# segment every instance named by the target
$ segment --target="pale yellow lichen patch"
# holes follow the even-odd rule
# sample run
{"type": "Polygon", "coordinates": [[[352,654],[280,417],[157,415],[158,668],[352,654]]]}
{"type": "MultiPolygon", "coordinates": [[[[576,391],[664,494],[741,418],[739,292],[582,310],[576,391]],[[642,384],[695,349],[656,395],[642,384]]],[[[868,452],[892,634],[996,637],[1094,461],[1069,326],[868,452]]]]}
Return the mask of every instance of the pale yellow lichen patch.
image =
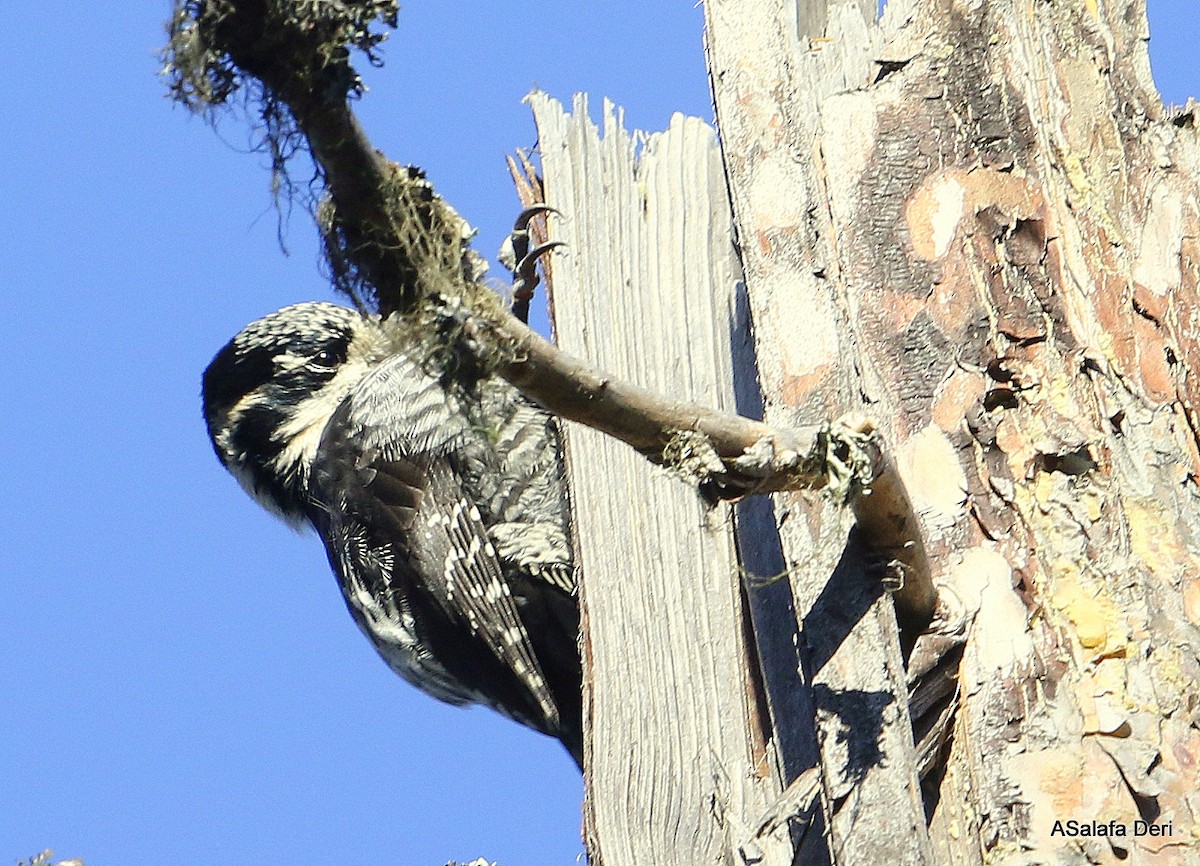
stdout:
{"type": "Polygon", "coordinates": [[[1077,499],[1084,507],[1086,516],[1089,521],[1095,523],[1103,516],[1106,500],[1104,494],[1098,489],[1089,487],[1077,492],[1077,499]]]}
{"type": "Polygon", "coordinates": [[[1049,417],[1039,414],[1039,418],[1045,426],[1047,435],[1059,440],[1082,444],[1088,439],[1082,430],[1086,427],[1090,427],[1090,423],[1084,414],[1084,409],[1081,405],[1078,391],[1070,376],[1063,375],[1066,371],[1060,366],[1052,366],[1044,373],[1044,378],[1040,379],[1038,393],[1055,414],[1049,417]]]}
{"type": "Polygon", "coordinates": [[[1089,590],[1084,585],[1084,576],[1078,563],[1063,555],[1051,563],[1048,569],[1053,576],[1050,603],[1069,619],[1078,642],[1092,659],[1124,653],[1129,637],[1122,613],[1099,585],[1089,590]]]}
{"type": "Polygon", "coordinates": [[[1156,577],[1166,580],[1174,580],[1183,572],[1189,575],[1200,575],[1200,565],[1195,556],[1182,545],[1175,529],[1176,518],[1157,501],[1143,498],[1139,499],[1131,498],[1125,501],[1124,512],[1129,532],[1131,551],[1135,558],[1156,577]]]}
{"type": "Polygon", "coordinates": [[[1108,611],[1093,599],[1081,598],[1067,607],[1067,612],[1076,628],[1076,634],[1081,644],[1087,649],[1100,650],[1107,646],[1109,634],[1108,611]]]}
{"type": "Polygon", "coordinates": [[[1052,474],[1043,472],[1038,474],[1035,480],[1034,489],[1034,493],[1035,499],[1040,505],[1045,506],[1051,502],[1059,485],[1059,481],[1052,474]]]}
{"type": "Polygon", "coordinates": [[[900,445],[897,456],[897,468],[913,501],[914,508],[934,526],[952,526],[962,514],[966,500],[967,480],[956,451],[943,431],[933,425],[929,425],[900,445]]]}

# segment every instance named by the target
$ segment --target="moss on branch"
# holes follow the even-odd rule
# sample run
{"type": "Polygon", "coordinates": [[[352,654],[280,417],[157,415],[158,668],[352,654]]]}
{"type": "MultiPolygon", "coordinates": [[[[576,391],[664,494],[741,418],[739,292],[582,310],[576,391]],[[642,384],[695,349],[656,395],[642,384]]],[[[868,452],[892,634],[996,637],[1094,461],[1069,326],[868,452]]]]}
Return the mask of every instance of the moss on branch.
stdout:
{"type": "MultiPolygon", "coordinates": [[[[164,72],[174,98],[194,111],[212,115],[239,97],[261,119],[277,176],[286,172],[286,161],[302,150],[311,154],[325,197],[315,213],[334,282],[361,310],[403,316],[432,366],[459,384],[489,373],[499,375],[554,413],[621,439],[651,460],[668,466],[712,495],[725,498],[784,489],[847,489],[871,482],[880,444],[873,432],[834,425],[808,431],[776,430],[756,421],[673,400],[617,380],[556,349],[507,312],[482,282],[485,262],[470,248],[471,228],[436,192],[419,169],[397,165],[374,148],[351,110],[350,101],[363,93],[362,81],[350,62],[355,50],[376,65],[387,28],[396,27],[397,3],[387,0],[178,0],[170,25],[164,72]]],[[[908,503],[900,497],[877,495],[870,508],[885,516],[908,503]]]]}

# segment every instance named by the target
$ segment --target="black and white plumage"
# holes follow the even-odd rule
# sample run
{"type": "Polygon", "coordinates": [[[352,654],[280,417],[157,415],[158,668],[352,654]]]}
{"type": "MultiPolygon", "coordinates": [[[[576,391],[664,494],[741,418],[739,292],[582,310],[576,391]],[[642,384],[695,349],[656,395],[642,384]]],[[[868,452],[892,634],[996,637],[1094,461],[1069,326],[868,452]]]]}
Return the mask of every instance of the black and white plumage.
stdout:
{"type": "Polygon", "coordinates": [[[429,694],[451,704],[482,703],[562,741],[578,763],[582,758],[580,662],[576,643],[579,617],[569,539],[568,510],[558,432],[555,420],[501,379],[486,378],[467,388],[446,389],[407,352],[401,334],[390,322],[324,302],[290,306],[250,324],[217,354],[203,376],[204,415],[217,456],[262,505],[297,526],[312,525],[322,538],[351,615],[394,671],[429,694]]]}

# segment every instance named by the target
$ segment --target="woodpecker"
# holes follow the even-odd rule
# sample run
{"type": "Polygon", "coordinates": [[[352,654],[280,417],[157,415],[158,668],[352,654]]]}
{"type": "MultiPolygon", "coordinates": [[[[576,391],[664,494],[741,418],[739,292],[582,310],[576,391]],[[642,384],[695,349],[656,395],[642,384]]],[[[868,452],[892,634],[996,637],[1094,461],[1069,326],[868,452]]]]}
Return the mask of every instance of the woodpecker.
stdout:
{"type": "Polygon", "coordinates": [[[260,504],[296,527],[312,527],[321,538],[352,617],[390,667],[404,679],[438,699],[455,705],[482,703],[527,726],[559,739],[582,765],[581,678],[577,640],[579,615],[559,429],[554,419],[501,378],[489,377],[456,388],[426,368],[396,322],[328,303],[304,303],[284,308],[247,326],[217,354],[202,376],[203,413],[219,461],[260,504]]]}

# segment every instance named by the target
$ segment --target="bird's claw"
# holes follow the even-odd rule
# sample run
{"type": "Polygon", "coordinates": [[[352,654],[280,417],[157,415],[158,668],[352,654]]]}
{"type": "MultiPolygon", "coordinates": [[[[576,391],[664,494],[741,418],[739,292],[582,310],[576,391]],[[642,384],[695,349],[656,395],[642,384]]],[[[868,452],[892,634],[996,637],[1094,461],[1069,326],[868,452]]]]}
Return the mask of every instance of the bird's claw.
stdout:
{"type": "Polygon", "coordinates": [[[514,298],[516,294],[516,284],[523,284],[530,296],[539,281],[536,270],[536,264],[542,255],[558,247],[565,247],[566,243],[562,241],[549,241],[538,246],[527,253],[518,263],[515,271],[516,279],[514,287],[514,298]]]}
{"type": "Polygon", "coordinates": [[[556,216],[561,216],[561,212],[555,208],[544,203],[537,203],[526,208],[519,213],[514,223],[513,233],[527,232],[529,224],[534,217],[545,214],[552,214],[556,216]]]}
{"type": "Polygon", "coordinates": [[[543,203],[539,203],[522,210],[515,220],[513,230],[501,252],[501,261],[514,275],[512,290],[513,314],[523,322],[527,323],[529,306],[534,290],[540,281],[537,271],[537,265],[541,256],[554,249],[566,245],[561,241],[548,241],[530,249],[532,239],[529,227],[532,220],[539,215],[561,215],[557,209],[543,203]]]}

